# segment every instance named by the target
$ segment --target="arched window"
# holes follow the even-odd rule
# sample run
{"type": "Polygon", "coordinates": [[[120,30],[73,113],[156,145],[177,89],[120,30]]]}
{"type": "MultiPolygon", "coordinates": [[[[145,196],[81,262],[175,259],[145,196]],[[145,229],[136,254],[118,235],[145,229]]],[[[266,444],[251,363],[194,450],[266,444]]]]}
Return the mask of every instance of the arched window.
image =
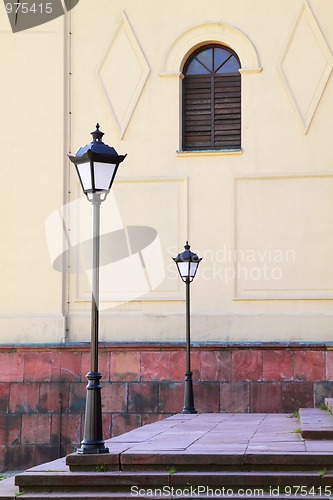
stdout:
{"type": "Polygon", "coordinates": [[[183,71],[184,76],[183,83],[183,135],[182,150],[191,151],[235,149],[240,149],[241,145],[241,87],[240,62],[236,53],[228,47],[220,45],[211,45],[202,47],[193,53],[186,62],[183,71]]]}

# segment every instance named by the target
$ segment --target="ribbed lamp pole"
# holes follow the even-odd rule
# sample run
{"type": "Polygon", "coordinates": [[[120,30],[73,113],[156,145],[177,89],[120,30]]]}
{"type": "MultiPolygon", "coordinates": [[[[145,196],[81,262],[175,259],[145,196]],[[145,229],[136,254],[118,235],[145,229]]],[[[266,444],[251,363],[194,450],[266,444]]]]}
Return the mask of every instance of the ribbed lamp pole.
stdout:
{"type": "Polygon", "coordinates": [[[90,370],[87,374],[87,387],[84,432],[84,436],[80,447],[76,451],[81,454],[96,454],[107,453],[110,451],[106,447],[103,439],[102,420],[101,388],[100,381],[102,376],[98,369],[99,308],[99,270],[100,248],[100,205],[106,198],[111,189],[119,165],[124,159],[126,155],[118,155],[114,148],[103,143],[102,138],[104,133],[99,130],[99,124],[97,124],[95,132],[90,132],[94,140],[89,144],[79,149],[76,155],[68,157],[74,164],[84,193],[93,206],[93,231],[92,294],[91,325],[90,370]]]}
{"type": "Polygon", "coordinates": [[[173,259],[177,266],[180,276],[186,287],[186,367],[184,387],[184,405],[182,413],[190,414],[197,413],[194,406],[193,384],[192,380],[191,361],[191,357],[190,350],[191,346],[190,333],[190,284],[193,280],[196,274],[199,264],[202,259],[198,257],[198,255],[190,251],[190,246],[187,241],[184,247],[185,249],[183,252],[178,254],[176,258],[173,259]]]}

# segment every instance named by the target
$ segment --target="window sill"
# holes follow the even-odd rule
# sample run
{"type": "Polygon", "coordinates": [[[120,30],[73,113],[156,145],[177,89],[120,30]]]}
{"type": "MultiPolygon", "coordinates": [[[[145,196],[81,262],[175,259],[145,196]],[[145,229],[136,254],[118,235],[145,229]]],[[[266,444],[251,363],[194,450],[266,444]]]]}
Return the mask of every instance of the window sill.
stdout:
{"type": "Polygon", "coordinates": [[[222,150],[198,150],[180,151],[176,151],[177,156],[180,157],[201,156],[215,156],[234,155],[238,155],[242,154],[242,149],[226,149],[222,150]]]}

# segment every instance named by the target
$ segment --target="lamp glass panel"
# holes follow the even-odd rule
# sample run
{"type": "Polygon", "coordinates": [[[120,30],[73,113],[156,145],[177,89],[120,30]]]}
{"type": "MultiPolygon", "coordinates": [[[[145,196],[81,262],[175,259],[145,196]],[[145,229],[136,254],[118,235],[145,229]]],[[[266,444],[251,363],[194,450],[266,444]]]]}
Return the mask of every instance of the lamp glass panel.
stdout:
{"type": "Polygon", "coordinates": [[[179,269],[180,275],[183,277],[188,277],[189,275],[189,262],[178,262],[177,264],[179,269]]]}
{"type": "Polygon", "coordinates": [[[85,162],[87,163],[78,164],[76,165],[81,182],[83,186],[84,191],[87,191],[92,189],[91,176],[90,166],[90,162],[85,162]]]}
{"type": "Polygon", "coordinates": [[[115,164],[106,163],[94,162],[95,178],[95,190],[109,190],[116,166],[115,164]]]}
{"type": "Polygon", "coordinates": [[[195,276],[198,265],[198,263],[196,262],[191,262],[190,265],[189,275],[190,277],[194,277],[195,276]]]}

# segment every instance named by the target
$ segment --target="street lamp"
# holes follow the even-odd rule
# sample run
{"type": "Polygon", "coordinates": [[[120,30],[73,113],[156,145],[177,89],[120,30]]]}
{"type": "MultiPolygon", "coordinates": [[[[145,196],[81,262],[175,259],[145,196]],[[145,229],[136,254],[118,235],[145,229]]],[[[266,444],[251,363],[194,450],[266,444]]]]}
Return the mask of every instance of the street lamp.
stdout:
{"type": "Polygon", "coordinates": [[[194,402],[192,376],[190,354],[190,284],[193,280],[196,274],[199,264],[202,259],[198,257],[198,255],[190,251],[190,246],[187,241],[183,252],[178,254],[176,258],[173,258],[177,266],[181,279],[186,285],[186,368],[184,388],[184,404],[183,413],[191,413],[189,414],[197,413],[194,406],[194,402]]]}
{"type": "Polygon", "coordinates": [[[87,387],[84,430],[84,437],[77,452],[83,454],[94,454],[107,453],[110,451],[105,446],[103,438],[102,425],[101,389],[100,380],[102,376],[98,370],[98,341],[99,319],[99,269],[100,247],[100,205],[106,198],[112,186],[119,164],[124,160],[125,156],[118,155],[114,148],[107,145],[102,142],[103,133],[99,129],[98,123],[95,131],[91,133],[93,140],[90,144],[80,148],[75,156],[68,155],[69,159],[74,163],[83,191],[93,206],[93,244],[92,289],[91,334],[90,370],[87,374],[87,387]]]}

